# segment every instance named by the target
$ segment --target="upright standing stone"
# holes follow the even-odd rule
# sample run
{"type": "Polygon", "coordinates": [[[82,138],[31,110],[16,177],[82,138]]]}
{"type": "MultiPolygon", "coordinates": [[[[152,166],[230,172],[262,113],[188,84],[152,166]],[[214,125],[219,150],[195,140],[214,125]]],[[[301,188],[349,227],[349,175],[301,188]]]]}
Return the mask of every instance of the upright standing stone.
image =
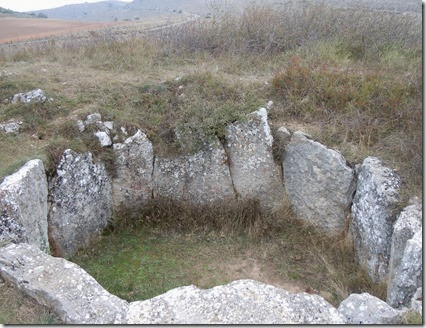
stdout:
{"type": "Polygon", "coordinates": [[[126,139],[124,143],[114,144],[113,148],[116,155],[116,176],[113,180],[113,190],[114,208],[122,207],[129,208],[140,206],[146,203],[152,196],[153,180],[152,182],[154,160],[153,147],[151,142],[144,133],[138,130],[136,134],[126,139]]]}
{"type": "Polygon", "coordinates": [[[388,272],[388,266],[390,254],[393,225],[397,215],[400,198],[400,192],[401,182],[395,171],[383,166],[380,160],[374,157],[367,157],[359,167],[357,187],[352,207],[352,214],[351,229],[354,240],[356,257],[359,264],[366,268],[369,275],[375,282],[386,280],[388,272]]]}
{"type": "Polygon", "coordinates": [[[354,174],[352,169],[346,165],[346,161],[342,155],[336,151],[327,148],[323,145],[308,138],[304,133],[298,131],[293,134],[290,142],[285,149],[283,164],[284,185],[296,213],[300,218],[306,220],[322,231],[329,234],[336,234],[344,231],[346,213],[349,209],[355,188],[354,174]]]}
{"type": "Polygon", "coordinates": [[[273,158],[272,149],[273,139],[267,118],[267,112],[265,108],[262,108],[257,111],[252,113],[248,122],[242,123],[235,123],[229,126],[226,138],[226,149],[229,157],[231,174],[236,191],[240,199],[257,199],[262,207],[273,210],[281,205],[284,194],[284,190],[282,182],[282,176],[278,165],[276,165],[273,158]]]}
{"type": "Polygon", "coordinates": [[[49,221],[49,235],[55,254],[63,257],[72,255],[80,248],[86,246],[101,233],[106,226],[112,213],[112,192],[109,180],[103,163],[93,164],[91,153],[79,154],[69,149],[63,154],[54,177],[51,182],[49,221]]]}
{"type": "Polygon", "coordinates": [[[413,296],[416,292],[418,288],[422,286],[422,228],[414,234],[414,237],[407,241],[405,249],[399,265],[399,268],[395,275],[395,279],[393,280],[393,284],[389,286],[387,298],[387,303],[396,308],[399,308],[403,306],[409,306],[413,296]]]}
{"type": "Polygon", "coordinates": [[[217,140],[205,145],[204,149],[192,155],[188,155],[171,158],[156,157],[154,168],[154,197],[163,197],[195,204],[206,205],[214,203],[231,201],[235,200],[235,194],[233,188],[232,181],[228,165],[228,159],[221,143],[217,140]]]}
{"type": "Polygon", "coordinates": [[[5,178],[3,182],[0,186],[0,204],[1,208],[0,217],[0,241],[24,242],[35,246],[46,252],[50,252],[49,247],[47,225],[47,197],[48,191],[47,180],[43,164],[40,159],[29,161],[17,172],[5,178]]]}
{"type": "Polygon", "coordinates": [[[388,297],[390,300],[392,291],[393,290],[397,280],[401,262],[403,256],[407,241],[412,238],[417,231],[421,230],[422,226],[422,208],[421,204],[414,204],[406,207],[400,214],[394,225],[393,229],[389,268],[388,297]]]}

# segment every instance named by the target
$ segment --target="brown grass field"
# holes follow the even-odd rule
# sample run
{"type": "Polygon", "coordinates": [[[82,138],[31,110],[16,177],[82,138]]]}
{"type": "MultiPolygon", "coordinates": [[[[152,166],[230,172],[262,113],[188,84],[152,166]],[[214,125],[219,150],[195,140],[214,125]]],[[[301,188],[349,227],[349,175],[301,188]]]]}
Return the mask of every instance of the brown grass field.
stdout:
{"type": "MultiPolygon", "coordinates": [[[[178,17],[158,16],[131,22],[127,21],[109,22],[92,22],[72,21],[49,19],[21,18],[5,16],[0,16],[0,44],[19,42],[47,38],[55,36],[79,33],[80,32],[97,30],[111,27],[126,26],[143,29],[149,28],[163,24],[175,22],[178,17]]],[[[187,18],[187,14],[179,18],[187,18]]]]}

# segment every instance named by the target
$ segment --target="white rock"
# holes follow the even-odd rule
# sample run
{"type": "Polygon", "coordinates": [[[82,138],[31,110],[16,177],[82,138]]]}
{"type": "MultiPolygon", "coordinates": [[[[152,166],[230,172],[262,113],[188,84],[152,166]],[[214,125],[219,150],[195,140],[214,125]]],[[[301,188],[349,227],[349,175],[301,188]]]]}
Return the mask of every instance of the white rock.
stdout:
{"type": "Polygon", "coordinates": [[[386,281],[388,273],[388,267],[391,245],[391,239],[393,231],[393,224],[396,219],[400,196],[401,181],[395,171],[383,166],[380,160],[374,157],[368,157],[362,163],[358,171],[357,188],[352,207],[351,233],[354,239],[356,257],[359,264],[366,268],[369,275],[375,282],[382,281],[386,281]]]}
{"type": "Polygon", "coordinates": [[[80,133],[84,131],[85,130],[85,126],[82,120],[77,120],[76,125],[80,133]]]}
{"type": "Polygon", "coordinates": [[[53,310],[65,324],[101,324],[124,323],[124,318],[129,303],[109,293],[101,286],[90,275],[77,265],[64,259],[50,256],[27,244],[11,244],[0,249],[0,274],[4,280],[20,289],[27,295],[33,298],[39,303],[53,310]]]}
{"type": "Polygon", "coordinates": [[[114,122],[112,121],[105,121],[107,122],[103,122],[103,124],[107,129],[112,130],[114,129],[114,122]]]}
{"type": "Polygon", "coordinates": [[[81,247],[88,246],[92,240],[96,239],[107,225],[112,213],[112,191],[108,176],[102,163],[93,164],[91,153],[78,154],[68,148],[64,153],[57,167],[56,173],[50,184],[50,210],[48,218],[49,226],[49,236],[56,255],[65,256],[70,256],[81,247]]]}
{"type": "Polygon", "coordinates": [[[400,214],[394,225],[393,229],[391,249],[389,265],[388,298],[387,296],[388,303],[392,306],[400,306],[395,300],[391,301],[391,295],[393,292],[397,280],[401,262],[403,256],[407,241],[412,238],[417,231],[421,230],[422,226],[422,208],[421,204],[407,206],[400,214]]]}
{"type": "Polygon", "coordinates": [[[198,289],[194,286],[179,287],[171,290],[166,293],[149,300],[130,303],[126,319],[127,324],[238,324],[242,325],[263,324],[342,324],[346,322],[336,309],[319,296],[305,293],[291,294],[282,289],[251,280],[238,280],[227,285],[219,286],[205,290],[198,289]]]}
{"type": "Polygon", "coordinates": [[[412,299],[418,288],[422,286],[422,228],[414,234],[414,237],[407,241],[403,255],[401,259],[398,271],[396,272],[393,284],[389,286],[387,298],[387,302],[395,308],[400,308],[404,306],[409,306],[412,299]]]}
{"type": "Polygon", "coordinates": [[[227,164],[228,158],[224,149],[218,139],[209,144],[205,145],[204,149],[194,154],[170,158],[156,157],[154,168],[154,197],[163,197],[195,204],[207,204],[212,205],[216,202],[227,202],[236,200],[229,168],[227,164]]]}
{"type": "Polygon", "coordinates": [[[361,294],[352,294],[339,305],[338,312],[344,316],[348,324],[397,324],[401,323],[402,317],[402,313],[394,309],[385,302],[367,293],[363,293],[361,294]]]}
{"type": "Polygon", "coordinates": [[[343,231],[345,224],[346,211],[348,211],[352,200],[352,196],[355,189],[354,173],[352,169],[346,165],[346,161],[341,154],[315,141],[308,139],[304,133],[298,131],[292,134],[290,142],[285,147],[283,165],[284,185],[292,205],[298,217],[307,221],[318,229],[329,234],[337,234],[343,231]]]}
{"type": "Polygon", "coordinates": [[[235,189],[240,199],[254,199],[259,200],[261,207],[273,210],[281,206],[284,195],[284,191],[280,169],[273,160],[272,147],[273,139],[268,122],[266,109],[262,108],[257,111],[252,113],[248,122],[244,123],[235,123],[229,126],[227,131],[225,148],[229,158],[231,175],[235,189]]]}
{"type": "Polygon", "coordinates": [[[16,122],[13,120],[8,121],[10,122],[0,123],[0,130],[6,131],[4,132],[7,133],[18,133],[23,123],[21,121],[17,122],[16,122]]]}
{"type": "Polygon", "coordinates": [[[100,143],[102,147],[107,147],[112,145],[112,141],[108,134],[109,133],[107,133],[103,131],[99,131],[94,133],[94,135],[98,138],[99,142],[100,143]]]}
{"type": "Polygon", "coordinates": [[[86,124],[84,125],[90,125],[96,123],[97,121],[101,121],[102,117],[101,114],[98,113],[95,113],[87,115],[86,119],[84,123],[86,124]]]}
{"type": "Polygon", "coordinates": [[[148,139],[144,133],[139,130],[135,135],[127,139],[122,143],[114,144],[113,150],[116,155],[116,175],[113,180],[113,195],[114,205],[117,210],[121,207],[127,208],[138,207],[146,203],[152,196],[153,181],[152,180],[154,157],[152,143],[148,139]]]}
{"type": "Polygon", "coordinates": [[[43,102],[47,100],[47,99],[42,90],[40,89],[35,89],[26,93],[19,93],[14,95],[13,98],[12,103],[17,103],[15,102],[19,101],[22,103],[41,102],[43,102]]]}
{"type": "Polygon", "coordinates": [[[47,217],[47,203],[48,189],[47,180],[43,164],[40,160],[31,160],[21,167],[18,172],[6,177],[0,185],[0,203],[1,207],[0,218],[0,241],[24,242],[35,246],[46,252],[49,252],[47,217]]]}

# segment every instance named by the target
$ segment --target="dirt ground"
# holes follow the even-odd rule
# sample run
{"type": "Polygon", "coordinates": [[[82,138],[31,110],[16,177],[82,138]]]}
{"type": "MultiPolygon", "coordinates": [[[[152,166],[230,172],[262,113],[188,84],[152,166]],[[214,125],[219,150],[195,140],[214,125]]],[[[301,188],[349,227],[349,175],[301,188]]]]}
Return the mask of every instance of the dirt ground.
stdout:
{"type": "Polygon", "coordinates": [[[24,41],[33,39],[44,38],[56,35],[79,32],[79,31],[92,30],[107,27],[121,25],[125,24],[127,22],[82,22],[47,19],[20,18],[8,17],[2,17],[0,20],[0,44],[11,42],[24,41]]]}

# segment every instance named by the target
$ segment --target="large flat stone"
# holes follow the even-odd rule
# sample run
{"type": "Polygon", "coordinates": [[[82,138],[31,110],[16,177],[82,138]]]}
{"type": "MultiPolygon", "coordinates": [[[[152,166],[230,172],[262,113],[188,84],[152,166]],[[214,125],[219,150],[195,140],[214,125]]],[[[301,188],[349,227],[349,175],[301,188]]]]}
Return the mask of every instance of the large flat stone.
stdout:
{"type": "Polygon", "coordinates": [[[407,241],[406,246],[397,271],[392,285],[389,286],[387,298],[387,303],[396,308],[400,308],[404,306],[409,307],[412,299],[418,288],[422,286],[422,228],[414,234],[414,237],[407,241]]]}
{"type": "Polygon", "coordinates": [[[49,237],[55,254],[65,257],[70,256],[75,253],[78,249],[89,245],[91,241],[97,238],[106,226],[112,213],[112,189],[104,165],[100,163],[94,164],[91,153],[79,154],[69,149],[64,152],[50,186],[50,209],[48,218],[49,228],[49,237]]]}
{"type": "Polygon", "coordinates": [[[194,204],[206,205],[221,202],[234,201],[235,197],[232,181],[228,165],[228,158],[218,139],[205,145],[204,149],[194,154],[168,158],[162,157],[156,157],[154,167],[154,197],[162,197],[194,204]]]}
{"type": "Polygon", "coordinates": [[[354,172],[347,164],[343,156],[335,150],[328,149],[323,145],[308,138],[303,132],[298,131],[293,134],[289,144],[285,148],[283,164],[283,172],[285,188],[296,214],[302,219],[307,221],[318,229],[329,234],[337,234],[343,231],[345,227],[345,219],[350,207],[355,189],[354,172]]]}
{"type": "Polygon", "coordinates": [[[153,147],[151,142],[144,133],[138,130],[136,134],[128,138],[122,143],[114,144],[114,151],[116,155],[116,177],[114,177],[112,185],[113,189],[114,208],[118,208],[122,207],[129,208],[140,206],[144,204],[152,198],[153,180],[152,181],[154,160],[153,147]]]}
{"type": "Polygon", "coordinates": [[[10,244],[0,249],[0,274],[3,279],[20,289],[27,295],[33,298],[40,304],[52,309],[65,324],[101,324],[124,323],[124,318],[129,303],[109,293],[101,286],[85,271],[77,265],[64,259],[53,257],[42,252],[35,247],[23,243],[18,245],[10,244]]]}
{"type": "Polygon", "coordinates": [[[1,208],[0,217],[0,241],[24,242],[35,246],[46,252],[49,252],[48,232],[47,223],[47,201],[48,189],[47,180],[43,163],[39,160],[31,160],[19,169],[19,171],[5,178],[0,187],[0,204],[1,208]]]}
{"type": "Polygon", "coordinates": [[[275,164],[273,157],[272,148],[273,139],[267,117],[267,112],[265,108],[262,108],[257,111],[252,113],[247,122],[238,122],[229,126],[226,137],[226,150],[229,157],[231,175],[237,194],[240,199],[250,199],[259,200],[260,204],[263,208],[273,210],[281,206],[284,195],[284,189],[282,181],[282,175],[279,166],[275,164]]]}
{"type": "Polygon", "coordinates": [[[346,322],[335,308],[325,301],[322,297],[305,293],[291,294],[281,289],[252,280],[238,280],[227,285],[219,286],[205,290],[198,289],[194,286],[179,287],[149,300],[130,303],[126,319],[127,324],[271,324],[342,324],[346,322]]]}
{"type": "MultiPolygon", "coordinates": [[[[400,214],[394,225],[393,229],[389,268],[388,295],[387,299],[390,301],[392,299],[391,295],[397,280],[400,267],[407,241],[411,239],[417,231],[422,230],[422,204],[408,205],[400,214]]],[[[397,304],[391,302],[391,305],[396,306],[397,304]]]]}
{"type": "Polygon", "coordinates": [[[398,213],[400,198],[401,181],[395,171],[382,165],[381,161],[377,158],[373,157],[367,157],[359,167],[356,193],[353,201],[352,210],[351,230],[354,240],[356,257],[359,264],[366,268],[369,275],[375,282],[382,281],[387,281],[388,269],[391,245],[391,239],[393,231],[393,225],[396,219],[398,213]]]}

